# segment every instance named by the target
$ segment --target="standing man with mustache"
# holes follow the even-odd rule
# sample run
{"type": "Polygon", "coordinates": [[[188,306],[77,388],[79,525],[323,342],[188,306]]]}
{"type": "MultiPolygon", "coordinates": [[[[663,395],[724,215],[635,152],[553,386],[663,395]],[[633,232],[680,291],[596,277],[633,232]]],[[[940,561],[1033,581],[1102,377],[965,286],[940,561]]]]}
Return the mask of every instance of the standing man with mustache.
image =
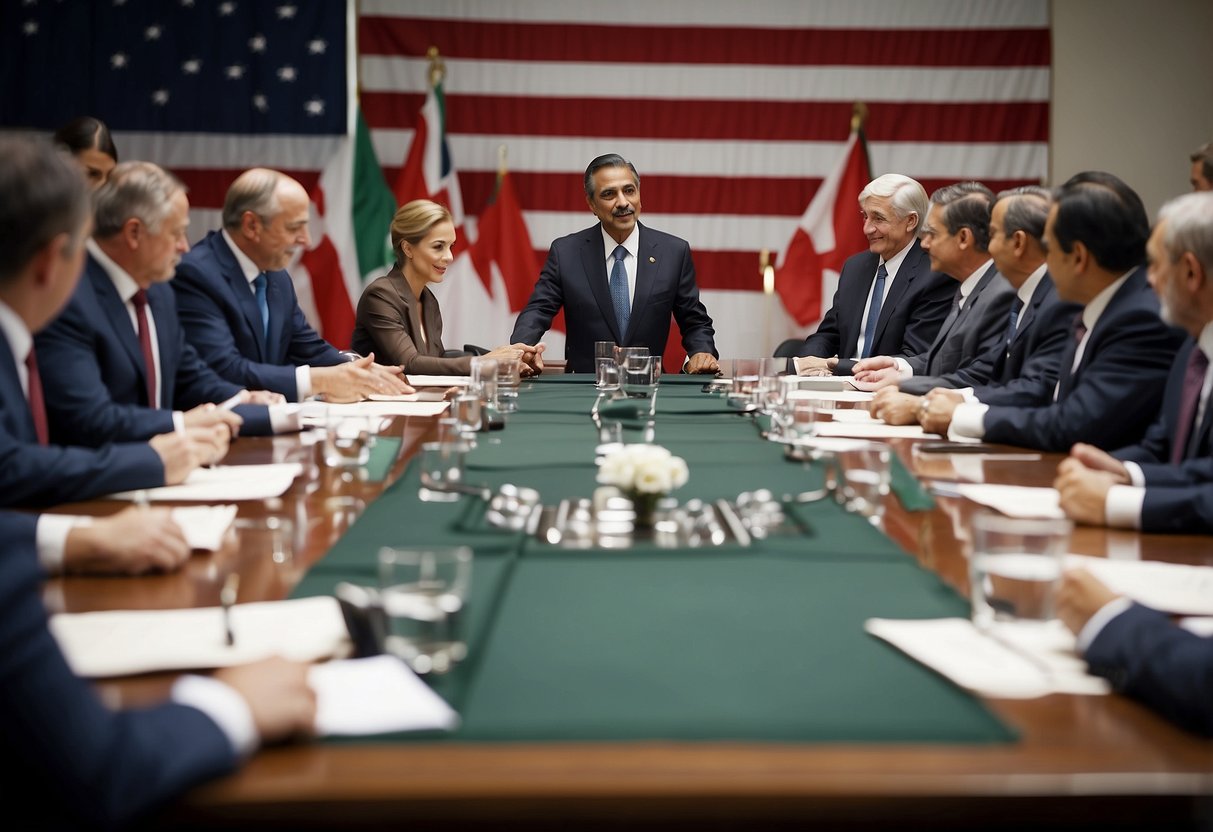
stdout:
{"type": "Polygon", "coordinates": [[[587,202],[600,224],[554,241],[529,301],[517,319],[510,342],[537,344],[563,306],[567,331],[566,360],[570,372],[594,372],[594,342],[612,341],[621,346],[648,346],[651,355],[662,355],[667,340],[671,315],[678,324],[688,358],[684,372],[713,374],[719,371],[712,322],[699,296],[688,242],[640,224],[641,201],[639,176],[633,164],[614,153],[596,157],[587,168],[583,179],[587,202]]]}

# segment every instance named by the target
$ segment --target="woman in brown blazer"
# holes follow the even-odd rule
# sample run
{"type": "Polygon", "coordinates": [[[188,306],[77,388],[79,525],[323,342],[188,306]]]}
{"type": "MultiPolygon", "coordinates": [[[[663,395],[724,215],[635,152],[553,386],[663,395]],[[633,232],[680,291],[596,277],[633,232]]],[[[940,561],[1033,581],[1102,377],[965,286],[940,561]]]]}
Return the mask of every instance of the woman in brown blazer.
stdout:
{"type": "MultiPolygon", "coordinates": [[[[416,200],[399,207],[391,224],[391,239],[397,262],[388,274],[374,280],[366,287],[358,303],[352,348],[362,354],[375,353],[377,361],[401,366],[405,373],[446,375],[469,374],[471,356],[445,358],[442,340],[442,317],[438,302],[427,286],[441,282],[454,258],[451,250],[456,238],[451,216],[445,207],[428,200],[416,200]]],[[[488,355],[505,358],[508,348],[523,350],[523,374],[527,375],[538,349],[533,346],[518,344],[497,348],[488,355]]]]}

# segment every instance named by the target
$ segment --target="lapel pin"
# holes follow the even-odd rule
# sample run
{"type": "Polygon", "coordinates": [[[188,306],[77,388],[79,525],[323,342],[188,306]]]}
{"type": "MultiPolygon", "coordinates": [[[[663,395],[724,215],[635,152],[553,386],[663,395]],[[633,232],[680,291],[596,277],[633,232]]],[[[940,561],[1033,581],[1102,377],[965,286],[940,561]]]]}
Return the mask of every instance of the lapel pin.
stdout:
{"type": "Polygon", "coordinates": [[[649,262],[651,263],[655,263],[656,261],[655,257],[650,256],[649,258],[649,262]]]}

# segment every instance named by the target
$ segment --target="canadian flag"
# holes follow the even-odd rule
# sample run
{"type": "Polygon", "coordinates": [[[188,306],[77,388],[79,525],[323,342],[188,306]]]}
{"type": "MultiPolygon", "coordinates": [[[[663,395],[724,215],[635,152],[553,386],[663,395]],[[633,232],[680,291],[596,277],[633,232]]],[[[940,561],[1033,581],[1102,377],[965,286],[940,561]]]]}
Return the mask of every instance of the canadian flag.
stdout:
{"type": "Polygon", "coordinates": [[[775,286],[787,311],[801,327],[819,321],[822,313],[822,300],[827,283],[836,284],[841,267],[847,258],[867,247],[857,203],[858,195],[871,179],[865,144],[861,131],[855,130],[851,134],[838,165],[823,181],[801,218],[795,233],[777,262],[775,286]]]}

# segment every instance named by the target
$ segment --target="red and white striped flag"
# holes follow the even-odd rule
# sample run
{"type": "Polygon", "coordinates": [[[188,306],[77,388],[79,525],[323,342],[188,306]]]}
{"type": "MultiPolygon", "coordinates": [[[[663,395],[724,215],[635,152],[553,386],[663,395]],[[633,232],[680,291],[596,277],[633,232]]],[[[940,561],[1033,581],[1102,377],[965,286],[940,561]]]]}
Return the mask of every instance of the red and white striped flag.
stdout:
{"type": "Polygon", "coordinates": [[[702,297],[716,324],[718,347],[723,355],[753,355],[760,345],[807,332],[777,306],[769,326],[758,263],[760,250],[780,251],[791,239],[811,198],[844,154],[852,104],[863,100],[871,110],[865,126],[873,173],[898,172],[918,179],[928,190],[959,180],[978,179],[995,189],[1040,181],[1047,174],[1051,51],[1048,0],[904,0],[899,3],[783,0],[746,4],[708,0],[615,0],[608,20],[591,0],[496,0],[491,4],[439,0],[360,0],[359,36],[362,103],[390,182],[410,143],[427,90],[427,49],[436,45],[446,61],[445,106],[447,137],[458,166],[465,204],[473,210],[487,204],[496,184],[498,145],[509,143],[512,179],[540,263],[553,239],[593,224],[580,182],[586,164],[600,153],[617,152],[635,163],[642,177],[643,222],[691,242],[702,297]]]}
{"type": "Polygon", "coordinates": [[[858,195],[871,178],[865,145],[861,131],[854,130],[837,165],[825,179],[814,195],[777,264],[775,286],[788,313],[798,325],[805,326],[818,321],[822,315],[822,297],[831,297],[845,259],[867,247],[857,201],[858,195]]]}

